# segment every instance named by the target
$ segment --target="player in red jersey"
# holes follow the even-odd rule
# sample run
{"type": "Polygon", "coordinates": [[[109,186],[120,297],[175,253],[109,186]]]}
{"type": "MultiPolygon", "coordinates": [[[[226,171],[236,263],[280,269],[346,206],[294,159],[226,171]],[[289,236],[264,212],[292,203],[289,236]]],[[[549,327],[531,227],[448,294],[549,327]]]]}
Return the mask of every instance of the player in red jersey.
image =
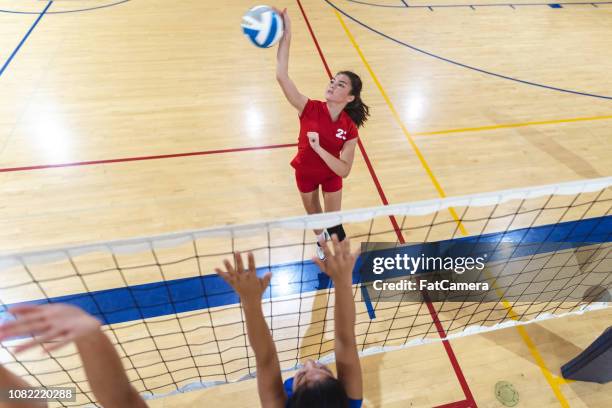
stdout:
{"type": "MultiPolygon", "coordinates": [[[[360,97],[362,82],[358,75],[349,71],[340,71],[331,80],[325,92],[325,101],[312,100],[301,94],[288,74],[288,64],[291,35],[291,22],[286,9],[282,11],[275,9],[283,17],[284,33],[278,46],[276,77],[288,101],[299,112],[300,130],[298,141],[298,151],[291,163],[295,170],[296,183],[305,209],[308,214],[323,213],[318,187],[322,189],[325,212],[337,211],[341,210],[342,190],[342,179],[349,175],[353,162],[355,150],[358,140],[358,127],[362,127],[369,115],[369,110],[360,97]]],[[[325,257],[319,243],[328,239],[330,235],[336,234],[341,241],[346,235],[341,224],[324,230],[314,230],[317,237],[317,253],[321,260],[325,257]]]]}

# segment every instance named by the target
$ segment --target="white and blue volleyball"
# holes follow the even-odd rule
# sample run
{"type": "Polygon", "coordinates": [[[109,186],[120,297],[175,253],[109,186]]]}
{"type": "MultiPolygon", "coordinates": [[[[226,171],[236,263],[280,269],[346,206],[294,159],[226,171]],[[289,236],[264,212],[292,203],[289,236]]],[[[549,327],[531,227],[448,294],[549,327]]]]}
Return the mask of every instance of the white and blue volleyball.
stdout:
{"type": "Polygon", "coordinates": [[[283,32],[283,22],[282,17],[269,6],[261,5],[250,9],[243,17],[241,26],[244,33],[255,46],[262,48],[267,48],[272,46],[278,42],[282,36],[283,32]]]}

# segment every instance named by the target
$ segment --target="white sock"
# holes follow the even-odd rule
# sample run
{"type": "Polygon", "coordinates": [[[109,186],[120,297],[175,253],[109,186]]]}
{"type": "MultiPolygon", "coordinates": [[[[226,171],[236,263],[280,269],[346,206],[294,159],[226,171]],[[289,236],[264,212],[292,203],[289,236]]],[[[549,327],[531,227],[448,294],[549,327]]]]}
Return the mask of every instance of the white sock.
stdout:
{"type": "Polygon", "coordinates": [[[317,244],[322,241],[327,241],[329,236],[326,230],[324,230],[321,234],[317,235],[317,244]]]}

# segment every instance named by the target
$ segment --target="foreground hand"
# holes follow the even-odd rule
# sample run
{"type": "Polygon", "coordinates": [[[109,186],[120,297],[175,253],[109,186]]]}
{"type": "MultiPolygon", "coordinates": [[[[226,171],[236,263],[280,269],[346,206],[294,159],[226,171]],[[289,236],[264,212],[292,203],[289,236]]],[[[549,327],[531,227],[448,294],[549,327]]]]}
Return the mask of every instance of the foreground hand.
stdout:
{"type": "Polygon", "coordinates": [[[49,352],[60,348],[73,341],[79,340],[89,335],[100,331],[101,322],[78,307],[65,304],[47,304],[43,305],[25,305],[12,308],[8,310],[17,320],[0,325],[0,341],[19,336],[32,336],[33,339],[16,347],[15,352],[19,353],[40,344],[52,342],[54,343],[43,347],[49,352]]]}
{"type": "Polygon", "coordinates": [[[333,254],[327,242],[323,242],[320,244],[327,258],[323,262],[317,257],[312,258],[319,268],[331,278],[336,286],[345,285],[352,285],[352,272],[357,258],[359,254],[359,250],[353,253],[350,250],[350,241],[348,237],[340,243],[336,234],[332,234],[332,238],[333,254]]]}
{"type": "Polygon", "coordinates": [[[271,272],[266,273],[262,278],[257,277],[254,257],[251,251],[248,254],[248,270],[245,271],[241,254],[238,252],[234,253],[235,267],[227,260],[224,260],[225,271],[216,267],[215,272],[236,291],[243,302],[253,301],[260,302],[263,294],[270,282],[272,274],[271,272]]]}

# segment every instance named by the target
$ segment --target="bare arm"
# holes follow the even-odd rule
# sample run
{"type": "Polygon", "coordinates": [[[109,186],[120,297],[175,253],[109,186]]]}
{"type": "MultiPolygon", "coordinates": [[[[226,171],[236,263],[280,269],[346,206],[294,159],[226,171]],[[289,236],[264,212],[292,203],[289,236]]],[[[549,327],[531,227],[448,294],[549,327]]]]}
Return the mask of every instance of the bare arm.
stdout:
{"type": "Polygon", "coordinates": [[[335,305],[334,309],[335,331],[335,345],[336,363],[338,374],[338,378],[345,387],[348,396],[353,399],[362,399],[362,376],[359,358],[355,338],[355,320],[356,312],[352,289],[352,285],[342,285],[335,288],[335,305]]]}
{"type": "Polygon", "coordinates": [[[279,361],[274,343],[262,311],[260,302],[253,303],[243,305],[244,309],[248,335],[250,344],[254,351],[256,359],[257,379],[258,391],[261,403],[263,407],[277,407],[281,408],[285,406],[286,396],[283,387],[279,361]]]}
{"type": "MultiPolygon", "coordinates": [[[[8,390],[26,389],[31,388],[31,385],[26,382],[4,367],[5,366],[0,365],[0,389],[4,392],[8,390]]],[[[49,406],[44,402],[33,402],[22,400],[17,400],[14,402],[0,401],[0,408],[41,408],[49,406]]]]}
{"type": "Polygon", "coordinates": [[[344,145],[339,158],[337,158],[324,149],[319,145],[318,134],[315,132],[308,132],[308,137],[312,148],[323,160],[334,173],[341,177],[346,178],[350,173],[354,159],[355,148],[357,144],[358,140],[357,138],[347,141],[344,145]]]}
{"type": "Polygon", "coordinates": [[[216,272],[239,294],[244,312],[247,328],[247,332],[250,344],[254,351],[256,360],[258,393],[263,408],[285,408],[286,396],[283,386],[279,362],[276,349],[268,326],[263,315],[261,302],[263,294],[270,282],[271,273],[266,274],[263,278],[256,277],[256,268],[253,253],[248,253],[248,270],[245,272],[241,255],[236,252],[235,257],[235,269],[227,260],[224,261],[225,271],[216,268],[216,272]]]}
{"type": "Polygon", "coordinates": [[[333,281],[335,290],[334,323],[336,366],[339,380],[344,386],[349,398],[359,400],[363,398],[363,391],[361,367],[356,345],[355,332],[356,310],[352,290],[352,272],[358,253],[351,253],[349,239],[339,242],[335,233],[332,238],[334,253],[332,254],[326,242],[322,245],[327,258],[323,263],[318,257],[313,259],[319,266],[333,281]]]}
{"type": "Polygon", "coordinates": [[[90,385],[94,394],[103,407],[147,408],[147,406],[136,390],[131,385],[116,350],[106,335],[99,330],[75,342],[82,359],[84,368],[90,385]]]}
{"type": "Polygon", "coordinates": [[[10,337],[35,335],[33,339],[20,345],[15,350],[16,354],[43,343],[48,352],[62,347],[71,342],[75,343],[80,354],[89,383],[94,394],[102,406],[117,408],[145,408],[146,405],[136,390],[131,386],[114,346],[100,329],[101,323],[92,316],[77,307],[64,304],[48,304],[36,306],[26,305],[13,308],[8,311],[17,317],[15,321],[4,324],[0,328],[0,341],[10,337]]]}
{"type": "Polygon", "coordinates": [[[277,54],[277,59],[276,78],[286,98],[290,103],[301,114],[308,100],[308,98],[299,92],[295,84],[289,76],[288,71],[289,54],[291,38],[291,22],[286,9],[282,11],[275,9],[283,18],[284,32],[279,43],[277,54]]]}

